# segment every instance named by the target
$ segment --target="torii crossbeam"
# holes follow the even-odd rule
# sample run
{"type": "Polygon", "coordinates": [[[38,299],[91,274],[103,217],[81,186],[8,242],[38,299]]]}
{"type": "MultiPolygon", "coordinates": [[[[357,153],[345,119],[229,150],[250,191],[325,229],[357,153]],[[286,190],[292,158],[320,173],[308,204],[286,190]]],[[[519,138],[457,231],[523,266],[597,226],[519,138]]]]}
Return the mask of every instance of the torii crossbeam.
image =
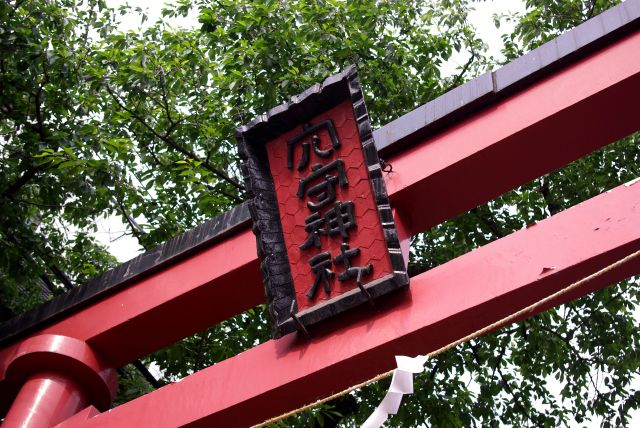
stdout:
{"type": "MultiPolygon", "coordinates": [[[[640,184],[629,183],[410,279],[410,291],[396,294],[375,313],[362,307],[341,318],[339,330],[332,321],[307,342],[292,334],[268,342],[104,413],[115,387],[114,369],[263,302],[263,291],[247,207],[243,205],[183,235],[26,314],[0,326],[0,398],[7,416],[3,427],[59,425],[63,427],[117,426],[248,426],[365,380],[392,367],[395,353],[424,354],[530,304],[640,248],[640,184]]],[[[380,155],[394,167],[385,180],[404,250],[410,237],[640,129],[637,101],[640,83],[640,0],[629,0],[500,69],[477,78],[373,132],[380,155]]],[[[634,261],[607,273],[553,304],[560,304],[640,272],[640,262],[634,261]]]]}

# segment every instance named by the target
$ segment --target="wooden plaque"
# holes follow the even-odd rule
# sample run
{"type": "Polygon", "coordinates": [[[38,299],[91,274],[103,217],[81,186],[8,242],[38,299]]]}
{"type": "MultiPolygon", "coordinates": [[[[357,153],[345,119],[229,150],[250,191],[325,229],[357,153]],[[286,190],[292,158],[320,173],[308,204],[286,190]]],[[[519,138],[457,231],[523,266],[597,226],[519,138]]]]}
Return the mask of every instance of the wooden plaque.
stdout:
{"type": "Polygon", "coordinates": [[[290,102],[277,107],[237,130],[237,134],[247,188],[252,198],[250,209],[258,244],[258,251],[275,338],[296,330],[307,332],[307,327],[364,303],[372,303],[381,296],[407,285],[409,281],[389,203],[370,123],[356,71],[353,66],[293,98],[290,102]]]}

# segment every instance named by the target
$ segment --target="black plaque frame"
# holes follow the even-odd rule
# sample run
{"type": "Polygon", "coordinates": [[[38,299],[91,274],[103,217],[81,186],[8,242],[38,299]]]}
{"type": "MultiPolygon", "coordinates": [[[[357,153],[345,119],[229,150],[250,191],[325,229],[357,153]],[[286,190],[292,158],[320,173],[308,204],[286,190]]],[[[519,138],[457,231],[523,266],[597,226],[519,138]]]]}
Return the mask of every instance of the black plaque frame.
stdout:
{"type": "Polygon", "coordinates": [[[393,291],[408,286],[409,280],[394,221],[363,95],[356,69],[353,65],[343,71],[326,79],[322,84],[317,84],[283,104],[272,109],[236,130],[246,187],[251,199],[249,208],[253,222],[253,230],[257,238],[257,247],[266,295],[273,324],[272,332],[274,339],[297,330],[307,331],[307,327],[393,291]],[[281,225],[278,203],[265,146],[269,141],[341,103],[346,100],[351,101],[371,185],[383,230],[393,273],[365,284],[363,289],[357,288],[298,313],[295,291],[281,225]]]}

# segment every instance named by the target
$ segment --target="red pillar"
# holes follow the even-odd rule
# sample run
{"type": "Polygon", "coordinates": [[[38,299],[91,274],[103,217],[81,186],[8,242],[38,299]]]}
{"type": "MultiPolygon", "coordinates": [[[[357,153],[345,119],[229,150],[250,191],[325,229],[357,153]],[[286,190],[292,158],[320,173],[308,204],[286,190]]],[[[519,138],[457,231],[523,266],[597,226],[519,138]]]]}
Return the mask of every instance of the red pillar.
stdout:
{"type": "Polygon", "coordinates": [[[18,392],[1,428],[30,428],[51,427],[67,419],[89,405],[93,405],[100,409],[106,409],[113,398],[117,384],[117,377],[114,369],[105,364],[85,342],[69,337],[57,335],[40,335],[25,340],[18,348],[8,365],[7,376],[13,390],[18,392]]]}
{"type": "Polygon", "coordinates": [[[7,428],[12,427],[49,427],[63,421],[78,412],[87,405],[86,396],[80,385],[65,376],[50,371],[46,371],[32,375],[20,390],[2,426],[7,428]]]}

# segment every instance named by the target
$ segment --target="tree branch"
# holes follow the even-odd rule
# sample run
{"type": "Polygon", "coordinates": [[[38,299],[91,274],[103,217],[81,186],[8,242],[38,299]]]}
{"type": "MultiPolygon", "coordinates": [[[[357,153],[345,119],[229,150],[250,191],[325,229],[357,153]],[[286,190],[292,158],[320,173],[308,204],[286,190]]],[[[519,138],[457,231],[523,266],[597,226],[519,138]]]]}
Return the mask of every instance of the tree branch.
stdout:
{"type": "Polygon", "coordinates": [[[144,364],[139,360],[135,360],[132,364],[152,386],[157,389],[163,386],[150,372],[144,364]]]}
{"type": "MultiPolygon", "coordinates": [[[[73,288],[73,284],[65,272],[60,269],[51,259],[51,257],[41,250],[35,243],[33,249],[36,251],[31,251],[24,246],[21,240],[14,235],[8,235],[10,241],[23,255],[27,259],[38,269],[40,266],[32,255],[31,253],[34,252],[38,253],[40,259],[45,265],[63,285],[67,290],[73,288]]],[[[50,290],[53,292],[56,287],[45,272],[40,275],[40,278],[50,290]]]]}
{"type": "Polygon", "coordinates": [[[471,55],[469,59],[465,64],[459,74],[455,77],[453,81],[444,91],[444,93],[448,92],[453,89],[460,85],[461,82],[469,68],[475,59],[476,55],[475,50],[471,49],[471,55]]]}
{"type": "MultiPolygon", "coordinates": [[[[20,190],[25,185],[40,172],[44,168],[40,165],[30,165],[20,177],[8,185],[2,195],[4,197],[10,198],[20,190]]],[[[35,106],[36,126],[39,137],[42,142],[46,142],[46,135],[41,107],[42,107],[42,102],[41,98],[42,92],[42,87],[39,87],[38,91],[32,95],[35,97],[35,106]]]]}
{"type": "MultiPolygon", "coordinates": [[[[200,180],[196,182],[206,187],[210,190],[214,192],[218,192],[230,199],[238,203],[242,203],[244,200],[230,193],[229,193],[222,189],[217,189],[210,184],[200,180]]],[[[143,143],[142,145],[146,150],[153,160],[153,163],[160,167],[164,168],[167,166],[162,163],[153,150],[143,143]]]]}
{"type": "MultiPolygon", "coordinates": [[[[119,107],[130,114],[154,136],[164,142],[172,148],[182,154],[189,159],[200,163],[202,167],[206,169],[221,179],[232,185],[239,190],[244,191],[245,187],[220,170],[207,163],[203,160],[195,153],[183,147],[170,137],[167,133],[161,134],[158,132],[151,126],[136,112],[126,107],[110,87],[109,85],[105,85],[107,90],[119,107]]],[[[236,199],[241,202],[239,198],[236,199]]]]}
{"type": "MultiPolygon", "coordinates": [[[[166,89],[166,83],[164,74],[164,70],[160,66],[160,70],[158,73],[160,82],[162,102],[163,108],[167,116],[167,120],[169,121],[170,125],[169,129],[167,131],[167,135],[183,120],[182,118],[174,122],[171,116],[166,89]]],[[[207,164],[208,162],[208,156],[207,158],[207,164]]]]}
{"type": "Polygon", "coordinates": [[[491,379],[493,379],[495,375],[497,369],[499,365],[501,365],[504,355],[506,351],[506,346],[504,345],[502,345],[500,350],[496,364],[493,368],[491,379]]]}
{"type": "Polygon", "coordinates": [[[68,290],[72,289],[74,287],[72,282],[71,280],[65,272],[61,270],[58,266],[52,263],[49,267],[53,272],[56,277],[63,283],[64,287],[68,290]]]}
{"type": "Polygon", "coordinates": [[[141,239],[146,233],[137,223],[127,212],[122,201],[116,197],[116,201],[120,211],[132,230],[133,235],[135,236],[139,243],[145,250],[149,250],[141,241],[141,239]]]}
{"type": "Polygon", "coordinates": [[[590,366],[594,361],[602,365],[606,365],[605,362],[595,357],[593,357],[590,359],[583,357],[573,346],[570,342],[571,341],[556,331],[545,326],[541,324],[540,327],[542,330],[556,337],[563,342],[570,352],[581,361],[585,364],[590,366]]]}
{"type": "Polygon", "coordinates": [[[582,356],[573,346],[568,339],[561,335],[555,331],[541,324],[541,329],[553,335],[561,340],[572,354],[576,356],[583,364],[587,366],[586,372],[592,387],[596,394],[597,398],[602,398],[602,394],[599,389],[597,383],[593,378],[591,374],[591,370],[592,362],[596,362],[602,366],[609,366],[606,362],[601,359],[594,356],[589,359],[582,356]]]}
{"type": "Polygon", "coordinates": [[[554,215],[560,211],[560,206],[553,201],[551,196],[548,182],[542,177],[539,186],[539,190],[542,195],[545,202],[550,215],[554,215]]]}
{"type": "Polygon", "coordinates": [[[595,0],[591,0],[591,4],[590,8],[587,13],[585,21],[591,18],[592,18],[593,14],[594,14],[596,5],[597,5],[597,1],[595,0]]]}
{"type": "Polygon", "coordinates": [[[194,372],[200,370],[204,368],[202,363],[205,344],[207,341],[207,332],[204,332],[197,335],[199,338],[197,349],[193,366],[194,366],[194,372]]]}
{"type": "Polygon", "coordinates": [[[34,95],[35,101],[35,111],[37,126],[38,133],[41,141],[44,142],[46,139],[44,124],[44,119],[43,119],[41,107],[42,107],[42,98],[41,100],[42,92],[42,87],[39,87],[37,91],[34,95]]]}
{"type": "Polygon", "coordinates": [[[18,9],[26,0],[16,0],[16,1],[9,15],[9,18],[12,18],[15,13],[16,13],[18,9]]]}
{"type": "Polygon", "coordinates": [[[37,173],[41,171],[41,167],[37,166],[32,166],[27,169],[24,172],[19,178],[9,184],[5,190],[2,194],[3,197],[10,198],[15,194],[34,177],[35,177],[37,173]]]}
{"type": "MultiPolygon", "coordinates": [[[[502,381],[503,386],[506,388],[509,393],[513,398],[516,405],[529,421],[534,422],[531,418],[530,414],[524,407],[518,398],[514,393],[506,379],[500,367],[504,357],[506,350],[506,346],[502,345],[496,364],[493,368],[491,379],[493,380],[496,372],[498,373],[502,381]]],[[[476,357],[476,361],[480,366],[480,363],[476,357]]],[[[477,354],[474,349],[474,358],[477,354]]],[[[473,350],[475,345],[471,345],[473,350]]]]}
{"type": "Polygon", "coordinates": [[[508,392],[513,398],[514,403],[519,409],[521,413],[525,415],[527,419],[535,426],[535,423],[531,417],[530,413],[528,411],[521,402],[520,398],[514,392],[505,377],[500,367],[498,366],[497,371],[502,381],[502,385],[506,388],[508,392]]]}

